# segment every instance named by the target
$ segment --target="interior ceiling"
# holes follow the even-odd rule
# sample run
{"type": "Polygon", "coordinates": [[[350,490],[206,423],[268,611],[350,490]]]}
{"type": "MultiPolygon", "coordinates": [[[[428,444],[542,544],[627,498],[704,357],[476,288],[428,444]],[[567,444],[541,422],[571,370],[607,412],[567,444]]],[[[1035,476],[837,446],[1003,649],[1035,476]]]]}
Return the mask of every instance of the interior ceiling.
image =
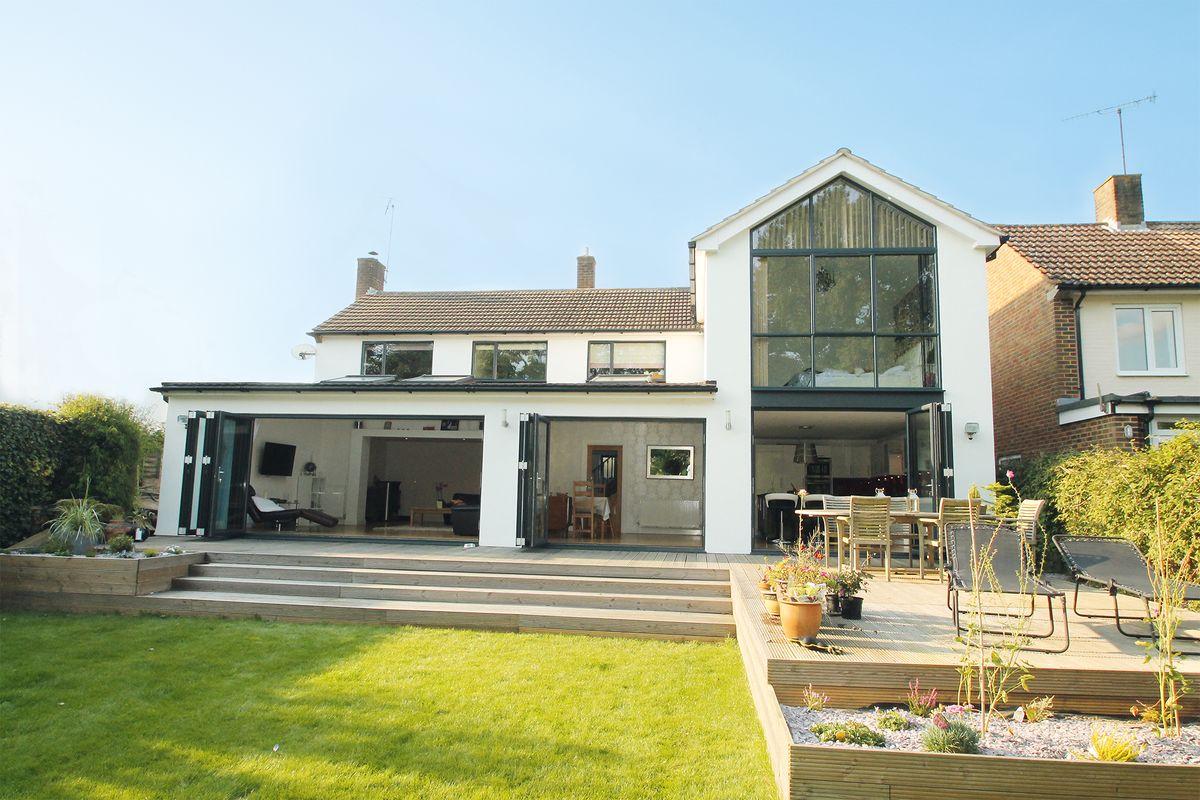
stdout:
{"type": "Polygon", "coordinates": [[[789,411],[757,411],[754,415],[754,435],[756,439],[802,442],[813,440],[876,440],[904,436],[906,416],[904,412],[880,411],[789,411]]]}

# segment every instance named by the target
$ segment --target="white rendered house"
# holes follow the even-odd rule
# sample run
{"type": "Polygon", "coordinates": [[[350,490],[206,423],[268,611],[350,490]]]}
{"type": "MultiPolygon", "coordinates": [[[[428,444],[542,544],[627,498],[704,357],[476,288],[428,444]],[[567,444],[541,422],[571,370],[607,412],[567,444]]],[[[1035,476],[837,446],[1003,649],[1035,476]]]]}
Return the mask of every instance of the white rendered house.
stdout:
{"type": "Polygon", "coordinates": [[[249,489],[286,507],[318,508],[337,520],[332,528],[301,520],[289,536],[348,535],[467,540],[508,547],[553,543],[692,548],[740,554],[765,547],[774,534],[762,511],[765,494],[807,488],[811,493],[903,495],[914,487],[927,505],[993,479],[994,465],[985,257],[1000,245],[997,231],[843,149],[702,233],[690,244],[690,286],[668,289],[594,289],[595,259],[580,256],[578,289],[412,293],[383,291],[383,264],[360,258],[355,302],[315,328],[315,380],[312,384],[164,383],[159,389],[169,406],[158,531],[211,536],[278,533],[269,521],[251,519],[249,489]],[[571,529],[568,498],[578,480],[603,486],[610,521],[593,537],[571,529]],[[454,514],[437,510],[458,497],[454,514]]]}

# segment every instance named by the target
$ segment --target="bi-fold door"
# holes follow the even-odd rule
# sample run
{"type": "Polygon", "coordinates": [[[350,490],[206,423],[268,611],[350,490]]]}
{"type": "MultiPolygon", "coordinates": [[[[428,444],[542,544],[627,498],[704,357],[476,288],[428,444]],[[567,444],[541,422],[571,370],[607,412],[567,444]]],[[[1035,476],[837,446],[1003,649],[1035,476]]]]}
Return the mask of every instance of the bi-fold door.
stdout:
{"type": "Polygon", "coordinates": [[[906,420],[908,465],[908,485],[917,489],[919,496],[932,498],[932,509],[936,511],[940,499],[954,496],[954,481],[951,414],[951,404],[934,402],[908,411],[906,420]]]}
{"type": "Polygon", "coordinates": [[[549,482],[548,475],[549,449],[549,437],[548,422],[537,414],[522,413],[520,417],[519,438],[517,505],[517,545],[531,548],[546,545],[548,537],[549,482]]]}
{"type": "Polygon", "coordinates": [[[178,530],[180,534],[219,538],[243,532],[246,527],[250,457],[253,432],[253,419],[212,411],[188,412],[178,530]]]}

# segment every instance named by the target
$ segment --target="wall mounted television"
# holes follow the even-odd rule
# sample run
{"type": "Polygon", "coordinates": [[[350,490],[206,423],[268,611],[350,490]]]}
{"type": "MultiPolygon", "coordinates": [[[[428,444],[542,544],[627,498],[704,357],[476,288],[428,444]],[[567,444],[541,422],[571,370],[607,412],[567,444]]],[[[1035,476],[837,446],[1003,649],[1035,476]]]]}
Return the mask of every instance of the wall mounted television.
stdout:
{"type": "Polygon", "coordinates": [[[260,475],[275,476],[292,476],[296,450],[296,446],[287,444],[269,442],[265,441],[258,471],[260,475]]]}

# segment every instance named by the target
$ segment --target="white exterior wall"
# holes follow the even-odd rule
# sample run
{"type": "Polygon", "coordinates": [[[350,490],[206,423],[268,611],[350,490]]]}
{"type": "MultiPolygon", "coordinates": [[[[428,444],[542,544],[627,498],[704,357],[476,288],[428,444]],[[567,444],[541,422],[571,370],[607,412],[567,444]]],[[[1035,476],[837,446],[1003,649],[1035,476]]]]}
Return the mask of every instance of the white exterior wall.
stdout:
{"type": "Polygon", "coordinates": [[[1084,298],[1079,308],[1085,397],[1095,397],[1099,394],[1129,395],[1146,391],[1158,396],[1200,396],[1200,293],[1175,290],[1124,292],[1090,291],[1084,298]],[[1186,374],[1178,376],[1118,376],[1119,365],[1117,349],[1114,304],[1166,304],[1182,306],[1183,340],[1179,350],[1186,374]]]}
{"type": "Polygon", "coordinates": [[[390,341],[434,342],[433,361],[433,375],[471,375],[473,343],[486,341],[547,342],[547,383],[586,383],[588,343],[594,341],[663,341],[666,345],[666,380],[674,384],[704,381],[703,336],[702,332],[681,332],[661,333],[647,332],[622,334],[600,333],[556,334],[500,334],[413,336],[366,336],[326,335],[317,344],[315,375],[317,381],[357,374],[361,371],[363,342],[390,341]]]}

